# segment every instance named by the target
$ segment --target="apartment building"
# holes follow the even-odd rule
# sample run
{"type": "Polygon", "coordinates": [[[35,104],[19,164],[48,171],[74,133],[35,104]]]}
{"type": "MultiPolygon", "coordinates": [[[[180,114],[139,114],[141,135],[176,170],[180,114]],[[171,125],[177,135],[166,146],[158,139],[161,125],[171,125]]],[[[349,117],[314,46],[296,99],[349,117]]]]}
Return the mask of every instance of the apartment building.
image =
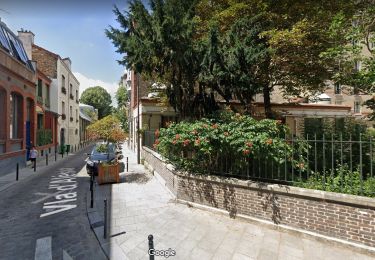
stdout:
{"type": "Polygon", "coordinates": [[[19,31],[19,36],[26,50],[30,52],[32,60],[36,62],[38,69],[52,81],[49,86],[50,96],[49,105],[52,112],[58,114],[57,129],[56,139],[59,146],[63,146],[67,145],[74,146],[79,146],[79,83],[71,71],[71,62],[70,58],[62,58],[57,54],[43,48],[34,43],[34,34],[29,31],[19,31]]]}

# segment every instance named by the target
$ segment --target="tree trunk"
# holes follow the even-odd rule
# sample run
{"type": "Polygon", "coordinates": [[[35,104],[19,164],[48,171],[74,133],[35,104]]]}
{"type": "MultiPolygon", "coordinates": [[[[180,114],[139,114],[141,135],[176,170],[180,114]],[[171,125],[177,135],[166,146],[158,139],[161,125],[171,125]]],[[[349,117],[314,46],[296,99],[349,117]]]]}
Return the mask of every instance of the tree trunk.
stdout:
{"type": "Polygon", "coordinates": [[[265,114],[266,118],[271,119],[273,118],[273,115],[271,107],[270,91],[270,87],[269,85],[265,85],[263,88],[264,106],[265,114]]]}

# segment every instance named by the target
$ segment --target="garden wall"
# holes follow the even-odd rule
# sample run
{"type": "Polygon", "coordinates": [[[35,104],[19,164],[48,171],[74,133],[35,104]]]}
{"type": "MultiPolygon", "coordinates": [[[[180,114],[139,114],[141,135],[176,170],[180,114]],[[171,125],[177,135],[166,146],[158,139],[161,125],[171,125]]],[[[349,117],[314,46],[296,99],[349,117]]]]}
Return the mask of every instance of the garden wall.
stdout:
{"type": "Polygon", "coordinates": [[[145,160],[145,165],[162,178],[170,191],[180,200],[196,203],[228,211],[231,218],[239,214],[270,221],[276,224],[282,224],[292,227],[368,246],[375,247],[375,199],[365,197],[306,189],[282,185],[269,184],[210,176],[185,174],[175,171],[171,165],[166,164],[159,154],[143,146],[142,156],[145,160]]]}

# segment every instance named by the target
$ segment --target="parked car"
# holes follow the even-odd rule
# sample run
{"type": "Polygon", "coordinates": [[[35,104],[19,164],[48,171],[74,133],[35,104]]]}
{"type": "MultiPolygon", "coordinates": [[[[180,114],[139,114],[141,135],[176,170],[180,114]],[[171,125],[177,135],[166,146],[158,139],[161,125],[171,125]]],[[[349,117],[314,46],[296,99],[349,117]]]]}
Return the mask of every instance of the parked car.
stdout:
{"type": "Polygon", "coordinates": [[[96,177],[98,174],[98,166],[99,162],[109,162],[114,160],[118,158],[116,150],[116,145],[112,143],[108,143],[102,142],[96,144],[91,153],[88,154],[89,158],[88,156],[86,167],[87,172],[90,177],[93,173],[96,177]]]}

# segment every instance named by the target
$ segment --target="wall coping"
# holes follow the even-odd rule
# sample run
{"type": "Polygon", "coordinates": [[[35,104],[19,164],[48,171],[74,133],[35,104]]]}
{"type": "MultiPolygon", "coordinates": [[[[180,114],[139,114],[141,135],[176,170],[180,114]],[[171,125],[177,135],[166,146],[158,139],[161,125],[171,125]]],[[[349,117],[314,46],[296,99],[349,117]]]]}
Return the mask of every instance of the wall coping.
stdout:
{"type": "Polygon", "coordinates": [[[284,194],[301,197],[309,199],[319,200],[347,205],[353,205],[362,208],[370,208],[375,209],[375,199],[367,197],[324,191],[303,188],[280,184],[273,184],[248,180],[249,181],[242,180],[235,178],[231,178],[209,175],[198,175],[177,171],[173,165],[168,163],[166,159],[156,152],[147,147],[143,146],[143,149],[161,161],[166,167],[169,170],[175,175],[185,178],[203,181],[206,181],[217,184],[229,184],[237,187],[248,188],[266,192],[275,192],[279,194],[284,194]]]}

